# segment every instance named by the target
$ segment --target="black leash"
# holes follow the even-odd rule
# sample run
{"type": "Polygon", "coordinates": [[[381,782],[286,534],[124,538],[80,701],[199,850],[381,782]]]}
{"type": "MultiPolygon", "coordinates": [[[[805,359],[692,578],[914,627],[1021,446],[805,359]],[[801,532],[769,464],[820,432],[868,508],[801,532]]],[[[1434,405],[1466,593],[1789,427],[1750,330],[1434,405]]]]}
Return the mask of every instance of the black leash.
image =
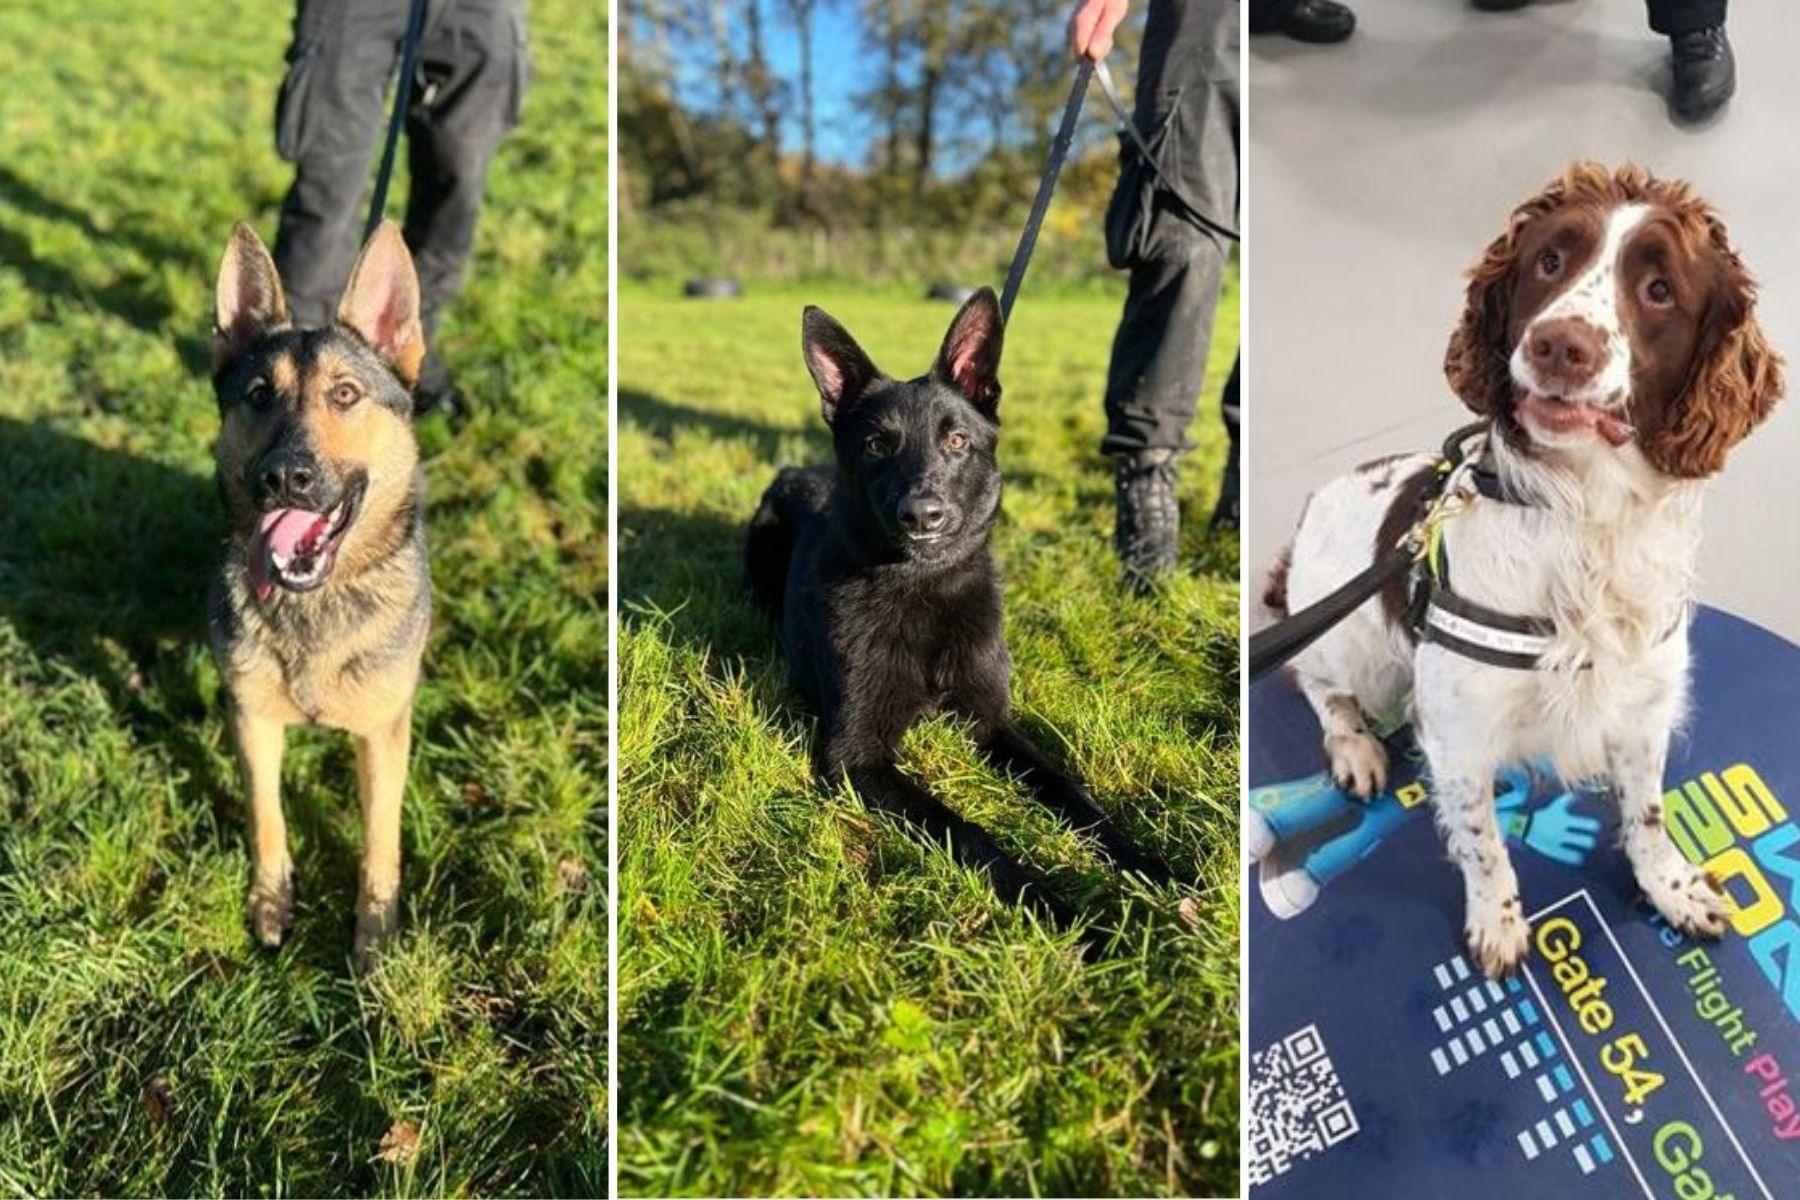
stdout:
{"type": "MultiPolygon", "coordinates": [[[[1423,524],[1433,505],[1437,503],[1465,455],[1464,443],[1475,433],[1486,428],[1486,422],[1477,422],[1455,430],[1444,444],[1439,464],[1433,468],[1431,479],[1420,500],[1420,509],[1401,542],[1380,552],[1371,565],[1319,601],[1250,636],[1246,666],[1253,681],[1290,659],[1322,636],[1389,583],[1409,573],[1419,560],[1423,549],[1423,524]]],[[[1477,489],[1487,495],[1487,485],[1477,479],[1477,489]]]]}
{"type": "Polygon", "coordinates": [[[1163,188],[1203,227],[1228,240],[1237,241],[1241,235],[1207,215],[1165,172],[1118,97],[1104,62],[1096,63],[1084,58],[1079,64],[1044,171],[1035,194],[1030,213],[1008,271],[1000,301],[1003,322],[1008,321],[1037,240],[1045,214],[1071,145],[1090,79],[1097,76],[1118,121],[1163,188]]]}
{"type": "Polygon", "coordinates": [[[1093,73],[1093,64],[1084,58],[1080,64],[1057,131],[1045,170],[1040,180],[1028,219],[1009,269],[1000,300],[1000,308],[1003,324],[1008,321],[1058,178],[1072,142],[1089,79],[1093,73]]]}
{"type": "Polygon", "coordinates": [[[407,114],[420,41],[429,0],[412,0],[407,28],[402,46],[401,62],[396,87],[396,96],[379,167],[369,215],[363,233],[363,242],[367,242],[383,219],[399,139],[407,114]]]}

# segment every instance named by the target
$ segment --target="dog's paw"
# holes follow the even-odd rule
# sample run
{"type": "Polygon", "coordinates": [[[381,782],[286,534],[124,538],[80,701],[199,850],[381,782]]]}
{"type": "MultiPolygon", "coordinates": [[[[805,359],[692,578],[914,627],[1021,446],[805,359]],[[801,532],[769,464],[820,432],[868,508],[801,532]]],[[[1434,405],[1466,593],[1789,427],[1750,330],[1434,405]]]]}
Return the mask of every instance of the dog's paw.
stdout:
{"type": "Polygon", "coordinates": [[[273,949],[281,945],[292,923],[294,902],[294,876],[290,866],[270,878],[253,880],[247,899],[251,928],[256,939],[264,946],[273,949]]]}
{"type": "Polygon", "coordinates": [[[1529,927],[1523,916],[1520,901],[1516,895],[1508,895],[1500,899],[1471,904],[1465,929],[1465,937],[1470,959],[1488,979],[1498,979],[1516,974],[1520,969],[1529,949],[1529,927]]]}
{"type": "Polygon", "coordinates": [[[398,898],[379,900],[365,897],[359,901],[353,948],[355,967],[358,974],[365,975],[372,973],[379,964],[381,953],[396,931],[398,923],[398,898]]]}
{"type": "Polygon", "coordinates": [[[1675,929],[1689,936],[1716,938],[1724,933],[1733,911],[1732,903],[1715,877],[1680,858],[1674,863],[1657,865],[1637,872],[1638,880],[1650,902],[1675,929]]]}
{"type": "Polygon", "coordinates": [[[1384,746],[1365,730],[1353,733],[1328,735],[1325,740],[1325,748],[1330,762],[1332,778],[1340,788],[1365,800],[1386,789],[1388,761],[1384,746]]]}

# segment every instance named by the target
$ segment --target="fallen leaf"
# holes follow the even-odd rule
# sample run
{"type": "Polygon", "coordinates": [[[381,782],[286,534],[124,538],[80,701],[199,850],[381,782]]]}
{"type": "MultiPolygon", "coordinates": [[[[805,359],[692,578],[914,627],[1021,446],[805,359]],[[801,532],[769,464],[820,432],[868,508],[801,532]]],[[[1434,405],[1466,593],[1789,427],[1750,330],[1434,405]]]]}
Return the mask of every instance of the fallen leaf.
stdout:
{"type": "Polygon", "coordinates": [[[1178,907],[1178,913],[1181,919],[1192,928],[1199,930],[1202,926],[1201,902],[1197,896],[1189,896],[1182,899],[1178,907]]]}
{"type": "Polygon", "coordinates": [[[572,856],[564,856],[558,863],[558,876],[563,886],[571,890],[580,890],[585,888],[591,879],[591,873],[586,865],[572,856]]]}
{"type": "Polygon", "coordinates": [[[166,1126],[173,1119],[175,1111],[175,1100],[172,1087],[163,1077],[155,1077],[145,1086],[140,1097],[140,1102],[152,1122],[160,1126],[166,1126]]]}
{"type": "Polygon", "coordinates": [[[417,1127],[410,1122],[403,1119],[395,1122],[381,1139],[377,1158],[400,1167],[409,1166],[416,1158],[420,1143],[420,1135],[417,1127]]]}

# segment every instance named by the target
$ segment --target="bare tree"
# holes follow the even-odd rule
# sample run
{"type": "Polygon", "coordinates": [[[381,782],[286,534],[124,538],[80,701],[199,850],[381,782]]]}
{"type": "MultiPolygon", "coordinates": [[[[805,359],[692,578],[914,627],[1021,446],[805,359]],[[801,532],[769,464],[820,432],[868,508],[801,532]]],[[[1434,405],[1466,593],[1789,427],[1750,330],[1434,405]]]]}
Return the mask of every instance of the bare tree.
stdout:
{"type": "Polygon", "coordinates": [[[817,136],[813,52],[814,22],[817,0],[785,0],[785,8],[797,34],[799,45],[799,62],[798,67],[802,146],[799,188],[799,200],[802,211],[811,213],[816,165],[816,140],[817,136]]]}

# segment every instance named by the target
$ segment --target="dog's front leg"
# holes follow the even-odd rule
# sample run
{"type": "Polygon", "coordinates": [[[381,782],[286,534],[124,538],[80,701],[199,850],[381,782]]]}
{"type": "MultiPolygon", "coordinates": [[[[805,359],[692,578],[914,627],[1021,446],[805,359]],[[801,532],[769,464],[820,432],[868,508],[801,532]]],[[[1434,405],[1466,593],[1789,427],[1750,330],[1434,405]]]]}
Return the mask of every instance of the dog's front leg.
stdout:
{"type": "Polygon", "coordinates": [[[264,946],[279,947],[292,920],[294,881],[280,790],[280,775],[284,746],[285,724],[281,719],[253,714],[234,701],[230,707],[233,734],[249,796],[254,867],[247,901],[253,933],[264,946]]]}
{"type": "Polygon", "coordinates": [[[1668,724],[1655,724],[1655,732],[1630,732],[1607,742],[1609,771],[1616,787],[1621,816],[1620,837],[1636,879],[1648,899],[1673,927],[1689,935],[1716,937],[1723,933],[1731,912],[1719,882],[1683,857],[1665,828],[1662,795],[1668,724]]]}
{"type": "Polygon", "coordinates": [[[977,727],[977,740],[983,751],[998,766],[1017,774],[1040,801],[1059,813],[1071,825],[1095,838],[1112,861],[1121,869],[1141,874],[1155,883],[1176,882],[1176,873],[1153,853],[1143,850],[1126,837],[1080,782],[1056,768],[1021,731],[1002,719],[977,727]]]}
{"type": "Polygon", "coordinates": [[[374,967],[381,947],[397,927],[401,855],[401,814],[410,747],[411,707],[410,703],[392,723],[369,734],[358,734],[355,742],[365,841],[357,910],[354,950],[357,969],[366,973],[374,967]]]}
{"type": "Polygon", "coordinates": [[[866,803],[902,818],[940,846],[947,841],[959,864],[987,875],[997,894],[1012,904],[1033,908],[1061,929],[1073,924],[1075,913],[1048,891],[1043,880],[1012,858],[985,829],[946,806],[921,785],[904,775],[892,761],[873,759],[852,759],[839,764],[844,778],[866,803]]]}
{"type": "Polygon", "coordinates": [[[1367,801],[1386,789],[1389,764],[1385,747],[1369,730],[1362,708],[1349,689],[1305,670],[1296,670],[1296,682],[1316,714],[1324,736],[1324,745],[1334,782],[1343,790],[1367,801]]]}
{"type": "Polygon", "coordinates": [[[1438,825],[1450,857],[1461,873],[1465,888],[1465,939],[1470,956],[1488,978],[1497,978],[1517,972],[1529,946],[1529,928],[1523,913],[1518,883],[1499,828],[1494,801],[1492,768],[1442,759],[1429,753],[1432,782],[1432,797],[1438,825]]]}

